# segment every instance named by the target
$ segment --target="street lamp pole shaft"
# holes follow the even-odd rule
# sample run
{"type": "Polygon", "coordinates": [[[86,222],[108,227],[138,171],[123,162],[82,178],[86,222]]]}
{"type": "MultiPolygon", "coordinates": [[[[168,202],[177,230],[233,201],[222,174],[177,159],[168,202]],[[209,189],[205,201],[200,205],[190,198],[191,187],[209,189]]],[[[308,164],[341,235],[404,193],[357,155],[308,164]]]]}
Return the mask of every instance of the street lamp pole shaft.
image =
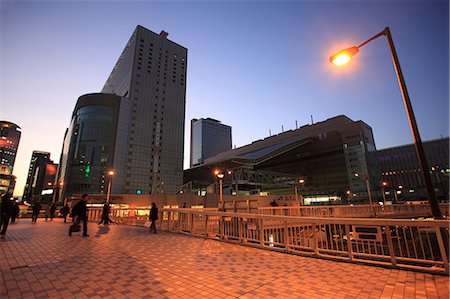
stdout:
{"type": "Polygon", "coordinates": [[[222,179],[219,179],[219,200],[220,204],[219,205],[219,209],[223,210],[223,201],[222,186],[222,179]]]}
{"type": "Polygon", "coordinates": [[[110,199],[110,198],[111,182],[112,180],[111,177],[108,183],[107,196],[106,203],[109,203],[110,199]]]}
{"type": "Polygon", "coordinates": [[[402,72],[399,61],[389,27],[386,27],[384,32],[388,41],[393,62],[401,92],[408,118],[414,141],[415,146],[425,185],[429,198],[429,202],[431,207],[432,213],[435,218],[442,218],[438,203],[436,199],[434,188],[431,179],[425,153],[423,147],[413,110],[408,93],[405,81],[402,72]]]}

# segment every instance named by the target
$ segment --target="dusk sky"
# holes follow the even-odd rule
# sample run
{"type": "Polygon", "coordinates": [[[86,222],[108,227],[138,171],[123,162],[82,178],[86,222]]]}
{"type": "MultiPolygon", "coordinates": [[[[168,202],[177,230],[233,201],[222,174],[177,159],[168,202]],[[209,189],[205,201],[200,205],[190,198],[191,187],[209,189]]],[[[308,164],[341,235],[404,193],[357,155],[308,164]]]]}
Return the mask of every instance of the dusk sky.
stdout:
{"type": "Polygon", "coordinates": [[[417,120],[422,139],[429,140],[449,136],[449,0],[397,1],[335,1],[160,1],[69,2],[19,1],[1,1],[0,72],[0,119],[15,123],[22,128],[22,136],[14,170],[17,180],[14,195],[22,195],[32,151],[38,150],[51,152],[51,158],[58,164],[64,135],[78,97],[84,94],[100,91],[137,24],[159,33],[162,29],[169,33],[168,38],[188,49],[185,144],[185,169],[189,164],[189,123],[192,118],[215,118],[232,127],[232,143],[238,147],[273,134],[295,128],[296,120],[299,126],[316,122],[343,114],[354,120],[362,120],[372,127],[378,149],[412,143],[412,137],[392,63],[386,38],[382,37],[364,46],[348,65],[337,67],[329,63],[329,56],[342,49],[359,44],[389,26],[395,43],[417,120]]]}

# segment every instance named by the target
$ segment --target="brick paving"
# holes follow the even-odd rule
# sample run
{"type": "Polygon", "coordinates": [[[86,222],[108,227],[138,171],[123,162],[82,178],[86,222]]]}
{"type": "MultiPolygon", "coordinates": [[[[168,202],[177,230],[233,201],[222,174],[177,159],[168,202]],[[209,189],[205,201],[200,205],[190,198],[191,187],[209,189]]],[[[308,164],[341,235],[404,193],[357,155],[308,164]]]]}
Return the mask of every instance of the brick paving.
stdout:
{"type": "Polygon", "coordinates": [[[18,223],[9,226],[5,240],[0,240],[0,298],[199,298],[449,298],[449,278],[445,276],[324,260],[274,252],[210,240],[162,232],[150,235],[147,228],[116,225],[101,227],[89,222],[89,237],[82,237],[80,232],[68,237],[69,223],[65,224],[59,219],[47,222],[40,218],[35,225],[28,219],[20,219],[18,223]]]}

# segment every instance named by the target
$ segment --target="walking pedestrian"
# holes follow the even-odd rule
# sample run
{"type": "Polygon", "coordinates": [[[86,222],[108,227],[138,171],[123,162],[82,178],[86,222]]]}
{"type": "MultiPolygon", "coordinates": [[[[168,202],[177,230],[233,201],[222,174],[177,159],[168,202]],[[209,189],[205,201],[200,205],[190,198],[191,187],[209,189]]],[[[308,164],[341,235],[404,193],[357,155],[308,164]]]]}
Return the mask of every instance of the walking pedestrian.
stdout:
{"type": "Polygon", "coordinates": [[[68,215],[70,211],[70,209],[67,203],[66,203],[62,209],[61,207],[60,213],[64,218],[64,223],[66,223],[66,220],[68,215]]]}
{"type": "Polygon", "coordinates": [[[36,201],[35,201],[33,205],[32,212],[32,223],[36,223],[38,216],[42,207],[40,203],[36,201]]]}
{"type": "MultiPolygon", "coordinates": [[[[87,231],[87,206],[86,208],[87,200],[87,194],[83,194],[81,199],[72,209],[72,213],[75,218],[76,216],[76,222],[78,222],[82,221],[83,223],[83,236],[87,237],[88,236],[87,231]]],[[[71,236],[72,232],[69,228],[69,236],[71,236]]]]}
{"type": "Polygon", "coordinates": [[[156,228],[156,222],[158,219],[158,208],[157,208],[155,203],[153,202],[151,205],[150,213],[149,215],[149,219],[151,222],[150,228],[150,232],[157,233],[156,228]]]}
{"type": "Polygon", "coordinates": [[[50,216],[51,210],[51,205],[49,204],[47,204],[45,208],[45,221],[47,221],[50,216]]]}
{"type": "Polygon", "coordinates": [[[56,207],[55,203],[52,203],[50,207],[50,221],[52,221],[55,216],[56,208],[56,207]]]}
{"type": "Polygon", "coordinates": [[[11,218],[11,222],[9,223],[15,223],[16,218],[18,218],[20,212],[20,208],[18,204],[14,200],[13,205],[11,218]]]}
{"type": "Polygon", "coordinates": [[[105,203],[103,207],[101,219],[102,220],[98,223],[100,224],[104,223],[106,225],[110,224],[108,223],[113,223],[113,221],[109,218],[110,208],[109,203],[105,203]]]}
{"type": "Polygon", "coordinates": [[[7,228],[10,220],[10,218],[13,212],[13,204],[11,200],[10,201],[11,196],[7,191],[6,193],[2,195],[1,199],[0,208],[0,230],[1,228],[0,234],[0,238],[3,239],[6,233],[7,228]]]}

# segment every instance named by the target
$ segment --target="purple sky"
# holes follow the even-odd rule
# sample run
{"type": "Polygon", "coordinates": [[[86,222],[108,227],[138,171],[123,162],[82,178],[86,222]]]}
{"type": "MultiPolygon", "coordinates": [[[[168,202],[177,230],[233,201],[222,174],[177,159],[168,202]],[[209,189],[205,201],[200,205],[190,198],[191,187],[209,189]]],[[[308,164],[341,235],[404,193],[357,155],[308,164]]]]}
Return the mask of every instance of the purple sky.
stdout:
{"type": "Polygon", "coordinates": [[[0,72],[0,119],[14,122],[22,128],[22,136],[14,173],[17,177],[15,195],[22,195],[32,150],[50,151],[53,159],[58,164],[65,129],[68,125],[77,98],[83,94],[100,91],[131,34],[138,24],[158,33],[162,30],[169,32],[169,39],[188,48],[185,167],[189,165],[189,121],[193,118],[215,118],[232,127],[234,145],[239,147],[272,134],[295,128],[295,120],[299,126],[310,123],[312,114],[315,123],[343,113],[354,120],[363,120],[372,127],[378,149],[410,143],[412,139],[386,40],[384,36],[363,47],[348,66],[338,68],[329,63],[328,58],[337,51],[360,43],[389,26],[393,36],[423,141],[448,136],[449,124],[449,1],[334,1],[283,1],[279,2],[239,1],[99,2],[76,2],[1,1],[0,72]]]}

